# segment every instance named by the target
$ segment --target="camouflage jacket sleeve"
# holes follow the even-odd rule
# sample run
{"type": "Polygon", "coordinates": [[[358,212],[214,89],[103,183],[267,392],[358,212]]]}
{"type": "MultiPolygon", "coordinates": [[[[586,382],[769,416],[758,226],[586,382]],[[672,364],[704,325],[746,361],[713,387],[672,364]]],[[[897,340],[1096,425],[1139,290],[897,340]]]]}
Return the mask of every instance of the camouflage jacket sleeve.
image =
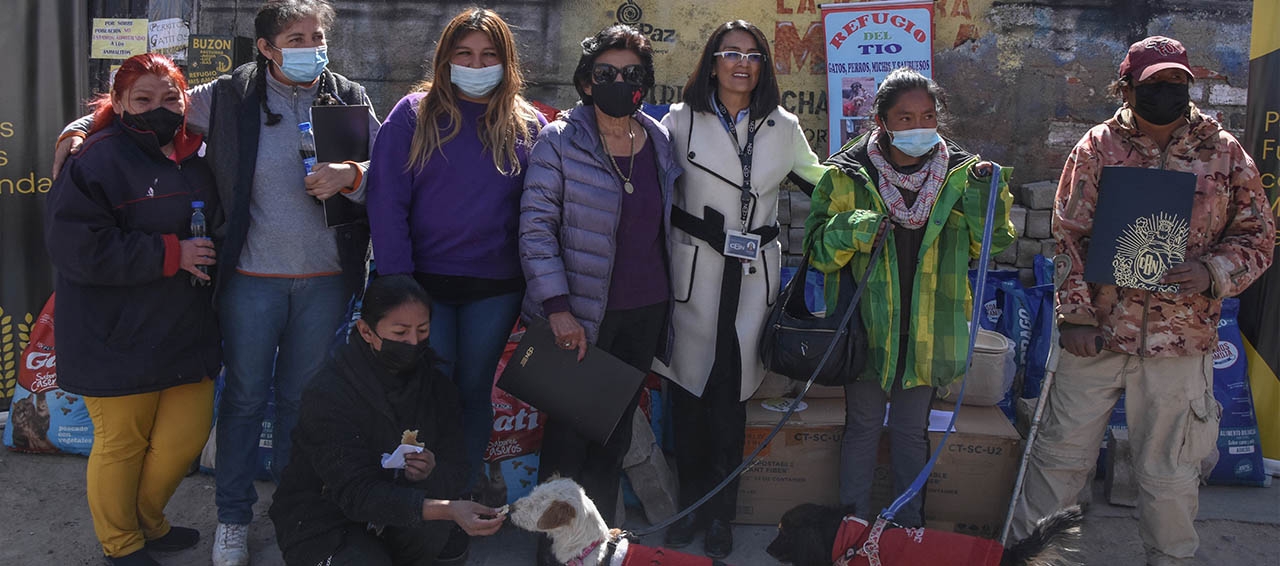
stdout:
{"type": "Polygon", "coordinates": [[[855,253],[870,253],[880,223],[885,219],[885,215],[871,210],[859,209],[855,206],[855,192],[854,181],[838,169],[832,168],[826,172],[816,186],[811,198],[811,209],[805,223],[805,248],[810,254],[810,265],[825,273],[834,273],[847,264],[855,253]]]}
{"type": "Polygon", "coordinates": [[[1092,130],[1073,149],[1066,161],[1056,195],[1052,226],[1052,233],[1057,243],[1057,252],[1069,256],[1072,268],[1058,291],[1057,313],[1060,322],[1092,326],[1099,324],[1094,303],[1093,290],[1083,277],[1084,269],[1097,201],[1099,176],[1101,171],[1100,162],[1092,144],[1093,136],[1092,130]]]}
{"type": "Polygon", "coordinates": [[[1233,139],[1229,145],[1231,153],[1231,170],[1228,176],[1228,223],[1218,239],[1201,258],[1209,271],[1213,282],[1212,290],[1215,298],[1234,296],[1242,292],[1270,266],[1276,242],[1276,227],[1256,164],[1233,139]]]}

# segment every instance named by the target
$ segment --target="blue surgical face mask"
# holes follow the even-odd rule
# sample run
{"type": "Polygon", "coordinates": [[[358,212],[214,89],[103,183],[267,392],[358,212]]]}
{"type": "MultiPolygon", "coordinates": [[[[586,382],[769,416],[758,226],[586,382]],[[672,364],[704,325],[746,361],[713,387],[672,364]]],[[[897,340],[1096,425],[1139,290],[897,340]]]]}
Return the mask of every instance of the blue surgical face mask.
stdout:
{"type": "Polygon", "coordinates": [[[327,65],[328,61],[326,44],[315,47],[299,48],[278,48],[282,55],[282,61],[279,66],[282,73],[291,81],[301,84],[308,84],[314,82],[320,75],[327,65]]]}
{"type": "Polygon", "coordinates": [[[921,128],[899,131],[888,131],[892,145],[911,157],[920,157],[926,154],[942,140],[935,128],[921,128]]]}
{"type": "Polygon", "coordinates": [[[451,82],[465,95],[471,98],[483,98],[489,95],[500,83],[504,75],[504,69],[502,64],[497,64],[477,69],[450,63],[451,82]]]}

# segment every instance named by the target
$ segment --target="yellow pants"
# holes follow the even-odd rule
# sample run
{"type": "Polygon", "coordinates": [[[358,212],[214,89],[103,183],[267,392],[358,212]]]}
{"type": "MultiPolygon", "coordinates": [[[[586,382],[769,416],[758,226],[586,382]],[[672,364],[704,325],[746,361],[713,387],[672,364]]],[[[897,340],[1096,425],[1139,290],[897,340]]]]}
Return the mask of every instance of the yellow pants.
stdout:
{"type": "Polygon", "coordinates": [[[163,512],[168,501],[202,449],[211,427],[214,381],[206,379],[198,383],[176,386],[155,392],[117,397],[83,397],[94,426],[94,440],[87,468],[87,497],[96,535],[107,557],[119,557],[141,550],[146,542],[168,534],[170,526],[163,512]]]}

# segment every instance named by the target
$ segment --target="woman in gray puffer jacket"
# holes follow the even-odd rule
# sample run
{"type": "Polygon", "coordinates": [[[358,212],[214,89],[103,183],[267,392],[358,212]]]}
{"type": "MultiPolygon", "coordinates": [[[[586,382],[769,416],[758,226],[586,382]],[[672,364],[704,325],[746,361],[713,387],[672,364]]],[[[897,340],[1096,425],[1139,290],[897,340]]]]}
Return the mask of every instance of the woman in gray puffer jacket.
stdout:
{"type": "MultiPolygon", "coordinates": [[[[654,83],[652,51],[647,38],[628,26],[616,25],[586,39],[573,80],[583,102],[542,130],[529,158],[521,204],[519,251],[528,287],[523,309],[526,319],[548,319],[560,347],[577,351],[580,360],[591,343],[647,373],[656,354],[669,351],[670,333],[669,233],[672,190],[681,169],[672,159],[668,132],[661,124],[639,111],[641,100],[654,83]]],[[[579,482],[608,521],[614,521],[621,462],[630,445],[630,424],[638,398],[638,390],[610,440],[604,445],[591,443],[565,423],[551,419],[545,430],[539,473],[540,481],[556,474],[579,482]]],[[[549,558],[545,539],[539,546],[540,561],[549,558]]]]}

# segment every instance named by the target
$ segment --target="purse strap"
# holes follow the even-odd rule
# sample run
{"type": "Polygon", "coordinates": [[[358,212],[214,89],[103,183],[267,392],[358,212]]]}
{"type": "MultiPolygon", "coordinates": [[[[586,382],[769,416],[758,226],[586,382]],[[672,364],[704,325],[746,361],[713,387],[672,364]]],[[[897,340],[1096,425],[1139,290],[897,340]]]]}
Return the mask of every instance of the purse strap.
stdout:
{"type": "MultiPolygon", "coordinates": [[[[890,221],[886,219],[879,226],[874,236],[872,252],[866,268],[855,286],[852,282],[852,268],[847,265],[840,270],[840,287],[836,310],[844,314],[839,328],[846,328],[866,286],[868,280],[876,265],[885,244],[890,221]]],[[[797,293],[797,288],[803,288],[810,263],[810,252],[806,250],[799,267],[784,291],[784,307],[788,312],[797,313],[802,309],[811,314],[803,300],[803,295],[797,293]]]]}

